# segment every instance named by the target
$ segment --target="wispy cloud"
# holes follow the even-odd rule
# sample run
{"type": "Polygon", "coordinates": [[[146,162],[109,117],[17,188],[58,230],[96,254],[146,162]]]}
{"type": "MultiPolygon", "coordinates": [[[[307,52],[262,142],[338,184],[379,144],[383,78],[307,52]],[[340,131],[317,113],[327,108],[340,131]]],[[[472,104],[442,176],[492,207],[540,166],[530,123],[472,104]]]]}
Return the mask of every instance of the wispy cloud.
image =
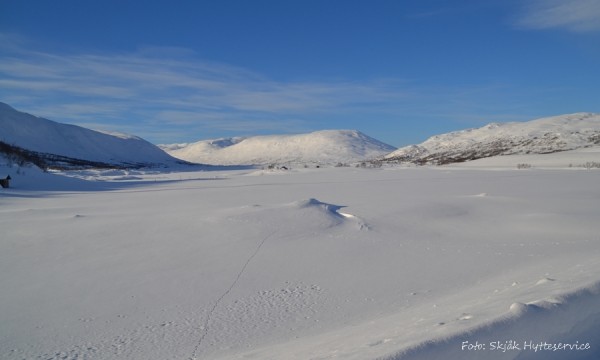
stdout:
{"type": "Polygon", "coordinates": [[[145,48],[126,53],[59,53],[45,50],[21,38],[0,34],[0,99],[21,110],[58,121],[72,123],[103,130],[113,130],[130,133],[161,143],[190,141],[205,138],[259,134],[301,132],[327,128],[354,128],[365,131],[397,146],[411,136],[408,132],[422,122],[444,124],[449,130],[457,122],[458,114],[467,118],[477,117],[483,119],[490,115],[502,114],[507,103],[518,104],[523,101],[514,88],[482,84],[454,86],[413,82],[393,78],[362,80],[279,81],[246,69],[201,59],[190,50],[174,48],[145,48]]]}
{"type": "Polygon", "coordinates": [[[17,99],[13,106],[61,121],[80,123],[106,123],[118,125],[118,115],[127,124],[137,122],[147,127],[186,126],[193,131],[218,130],[248,132],[272,129],[293,131],[301,128],[304,121],[318,114],[342,114],[378,105],[382,108],[395,107],[406,97],[406,91],[389,81],[373,81],[362,83],[342,81],[304,82],[298,81],[280,82],[242,68],[204,61],[186,49],[168,48],[144,48],[135,52],[116,54],[59,54],[35,50],[5,35],[0,37],[0,48],[5,44],[4,51],[0,50],[0,99],[17,99]],[[288,119],[285,124],[279,119],[288,119]]]}
{"type": "Polygon", "coordinates": [[[540,29],[563,28],[575,32],[583,32],[600,31],[600,1],[596,0],[529,0],[521,15],[516,22],[519,27],[531,29],[540,29]]]}

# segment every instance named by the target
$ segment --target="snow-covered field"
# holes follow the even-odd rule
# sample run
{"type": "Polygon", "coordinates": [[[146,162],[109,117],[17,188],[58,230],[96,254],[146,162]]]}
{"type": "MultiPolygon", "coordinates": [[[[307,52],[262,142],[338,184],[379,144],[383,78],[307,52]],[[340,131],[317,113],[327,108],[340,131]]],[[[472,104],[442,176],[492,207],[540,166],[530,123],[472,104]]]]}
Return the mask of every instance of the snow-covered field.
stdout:
{"type": "Polygon", "coordinates": [[[0,359],[426,359],[598,359],[600,353],[600,170],[535,168],[518,171],[513,164],[499,169],[497,163],[493,171],[468,167],[358,169],[354,168],[306,169],[274,172],[249,169],[189,172],[91,171],[62,175],[0,166],[0,178],[12,174],[12,189],[0,189],[0,359]],[[540,342],[569,344],[570,348],[554,351],[537,347],[540,342]]]}

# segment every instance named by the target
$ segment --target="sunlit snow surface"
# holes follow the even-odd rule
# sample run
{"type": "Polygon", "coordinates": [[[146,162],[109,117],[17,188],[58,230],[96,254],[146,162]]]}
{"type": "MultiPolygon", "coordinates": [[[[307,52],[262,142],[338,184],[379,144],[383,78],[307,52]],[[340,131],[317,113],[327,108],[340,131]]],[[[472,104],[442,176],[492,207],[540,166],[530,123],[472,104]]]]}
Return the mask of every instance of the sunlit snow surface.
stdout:
{"type": "Polygon", "coordinates": [[[479,168],[329,168],[282,171],[241,170],[191,172],[91,171],[61,175],[0,165],[0,178],[11,173],[11,189],[0,189],[0,359],[12,359],[521,359],[595,359],[600,352],[600,170],[499,167],[491,171],[479,168]],[[524,341],[591,343],[591,350],[551,352],[489,350],[490,341],[524,341]],[[486,344],[487,350],[461,350],[463,342],[486,344]]]}
{"type": "Polygon", "coordinates": [[[191,144],[158,145],[174,157],[195,163],[219,165],[256,164],[266,165],[273,164],[292,164],[301,166],[305,164],[331,164],[359,162],[383,156],[395,150],[392,146],[383,143],[356,130],[323,130],[305,134],[256,136],[245,138],[241,137],[199,141],[191,144]]]}

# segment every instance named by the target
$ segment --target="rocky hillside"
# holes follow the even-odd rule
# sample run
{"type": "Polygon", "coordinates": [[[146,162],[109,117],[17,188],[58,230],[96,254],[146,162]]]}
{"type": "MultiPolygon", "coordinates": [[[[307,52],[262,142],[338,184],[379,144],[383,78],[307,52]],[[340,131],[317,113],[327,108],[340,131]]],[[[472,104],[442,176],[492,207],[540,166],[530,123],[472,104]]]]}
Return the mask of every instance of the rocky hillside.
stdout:
{"type": "Polygon", "coordinates": [[[492,123],[480,128],[463,130],[434,136],[422,143],[401,148],[385,156],[383,160],[388,162],[443,165],[444,164],[460,162],[495,156],[518,154],[543,154],[576,149],[600,145],[600,114],[586,113],[571,114],[539,119],[526,122],[492,123]]]}

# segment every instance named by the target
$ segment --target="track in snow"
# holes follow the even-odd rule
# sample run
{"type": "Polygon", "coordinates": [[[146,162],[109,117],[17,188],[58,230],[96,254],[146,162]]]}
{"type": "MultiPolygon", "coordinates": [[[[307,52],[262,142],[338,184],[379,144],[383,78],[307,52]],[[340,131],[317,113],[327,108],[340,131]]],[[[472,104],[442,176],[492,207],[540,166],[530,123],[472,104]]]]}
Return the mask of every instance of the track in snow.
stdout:
{"type": "Polygon", "coordinates": [[[190,360],[198,360],[197,354],[201,347],[203,342],[209,331],[209,328],[212,316],[214,312],[217,308],[222,300],[229,294],[239,281],[241,277],[245,271],[247,267],[252,260],[258,253],[266,241],[273,236],[276,232],[274,231],[262,239],[262,240],[258,245],[255,250],[247,260],[237,275],[235,279],[226,291],[217,299],[208,313],[206,319],[202,328],[204,330],[201,336],[192,353],[190,360]]]}

